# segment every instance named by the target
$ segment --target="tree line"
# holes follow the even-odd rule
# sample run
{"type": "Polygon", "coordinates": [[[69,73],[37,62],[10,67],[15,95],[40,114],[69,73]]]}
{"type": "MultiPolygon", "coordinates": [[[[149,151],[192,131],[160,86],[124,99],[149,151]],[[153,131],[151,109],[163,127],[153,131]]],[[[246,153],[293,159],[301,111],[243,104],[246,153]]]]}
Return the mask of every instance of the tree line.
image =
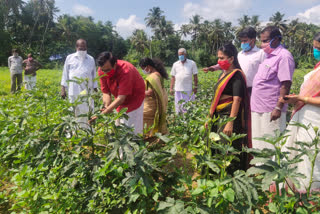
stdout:
{"type": "MultiPolygon", "coordinates": [[[[145,25],[152,30],[152,36],[148,35],[144,30],[136,29],[129,38],[124,39],[116,32],[115,27],[111,21],[101,21],[95,22],[92,17],[74,16],[65,14],[57,16],[59,10],[55,4],[55,0],[32,0],[28,1],[18,0],[0,0],[0,65],[5,66],[13,48],[17,48],[23,57],[30,52],[47,67],[52,67],[61,64],[66,56],[74,51],[77,38],[85,38],[88,43],[88,53],[95,57],[104,50],[112,51],[118,58],[125,59],[136,65],[142,57],[159,57],[166,65],[170,65],[177,60],[177,51],[179,47],[185,47],[188,51],[189,57],[196,61],[199,66],[207,66],[216,63],[217,59],[215,55],[219,47],[225,43],[232,41],[239,49],[240,43],[237,39],[237,34],[247,26],[253,26],[258,33],[263,27],[258,15],[251,16],[245,15],[238,19],[238,25],[218,19],[212,21],[206,20],[198,14],[190,17],[189,22],[180,26],[178,30],[174,28],[174,23],[166,18],[164,12],[158,7],[151,8],[145,20],[145,25]]],[[[285,20],[285,14],[277,12],[270,17],[268,25],[274,25],[280,28],[283,35],[283,43],[292,53],[298,67],[311,67],[315,62],[312,55],[312,45],[313,35],[320,30],[320,26],[301,22],[297,19],[293,20],[285,20]]]]}

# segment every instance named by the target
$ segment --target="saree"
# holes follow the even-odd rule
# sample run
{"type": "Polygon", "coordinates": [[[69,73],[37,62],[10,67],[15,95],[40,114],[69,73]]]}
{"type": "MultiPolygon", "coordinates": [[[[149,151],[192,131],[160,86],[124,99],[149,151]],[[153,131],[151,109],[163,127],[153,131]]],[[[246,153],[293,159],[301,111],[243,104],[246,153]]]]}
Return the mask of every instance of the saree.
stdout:
{"type": "MultiPolygon", "coordinates": [[[[251,148],[252,145],[251,140],[251,123],[250,104],[250,100],[247,89],[246,84],[246,79],[244,73],[240,69],[236,69],[224,77],[219,80],[216,84],[214,88],[214,96],[210,108],[210,117],[212,118],[213,116],[222,118],[225,117],[230,117],[233,101],[233,96],[222,100],[220,99],[227,85],[232,78],[238,73],[241,78],[241,81],[243,85],[243,96],[236,119],[234,121],[233,129],[233,133],[240,134],[246,134],[246,137],[233,141],[233,147],[241,151],[244,146],[251,148]]],[[[248,159],[247,154],[241,153],[239,156],[240,162],[233,162],[232,165],[234,165],[230,168],[230,172],[233,172],[239,169],[246,170],[248,167],[248,159]]],[[[223,131],[224,127],[218,127],[214,125],[211,131],[219,133],[223,131]]]]}
{"type": "Polygon", "coordinates": [[[151,89],[153,90],[153,96],[145,96],[144,106],[143,119],[143,123],[148,131],[147,136],[151,137],[158,132],[162,134],[166,134],[167,132],[166,116],[168,101],[168,96],[164,86],[163,78],[159,75],[155,73],[151,73],[145,80],[146,84],[146,90],[151,89]]]}
{"type": "MultiPolygon", "coordinates": [[[[287,138],[283,151],[289,152],[289,159],[296,157],[299,153],[296,151],[288,148],[301,148],[296,142],[300,142],[311,143],[316,136],[316,134],[313,127],[320,127],[320,107],[312,105],[299,102],[295,105],[292,117],[287,128],[289,138],[287,138]],[[307,130],[299,126],[294,126],[295,123],[302,124],[306,126],[312,125],[307,130]]],[[[320,94],[320,67],[317,67],[316,69],[306,75],[305,74],[303,85],[302,83],[299,95],[310,97],[318,97],[320,94]]],[[[292,167],[297,167],[297,171],[302,174],[306,176],[306,178],[299,178],[297,179],[299,186],[294,186],[291,181],[289,185],[300,192],[305,193],[310,181],[311,176],[311,163],[307,155],[301,157],[302,161],[293,165],[292,167]]],[[[313,174],[313,179],[314,183],[310,186],[312,191],[320,191],[320,155],[318,155],[316,159],[313,174]]],[[[315,148],[314,146],[309,149],[314,150],[315,148]]]]}

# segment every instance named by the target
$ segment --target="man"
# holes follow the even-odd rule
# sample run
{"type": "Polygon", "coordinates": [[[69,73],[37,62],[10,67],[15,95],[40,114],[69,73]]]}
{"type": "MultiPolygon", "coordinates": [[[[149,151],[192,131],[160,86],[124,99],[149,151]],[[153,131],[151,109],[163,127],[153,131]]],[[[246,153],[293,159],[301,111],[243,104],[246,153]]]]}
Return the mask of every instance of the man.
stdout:
{"type": "MultiPolygon", "coordinates": [[[[100,78],[101,90],[103,94],[103,101],[105,109],[100,113],[105,114],[111,113],[115,109],[119,112],[122,108],[127,108],[128,119],[120,119],[117,123],[121,123],[134,128],[134,134],[143,134],[143,103],[145,95],[145,84],[143,79],[136,68],[128,62],[122,60],[118,60],[113,56],[111,52],[103,52],[98,56],[97,63],[100,67],[98,71],[98,75],[103,77],[100,78]],[[112,95],[116,98],[112,101],[112,95]]],[[[98,117],[94,117],[90,120],[90,124],[91,123],[98,117]]]]}
{"type": "Polygon", "coordinates": [[[171,76],[170,92],[172,96],[175,91],[175,108],[176,114],[187,112],[183,107],[186,102],[194,100],[194,96],[197,92],[198,82],[198,75],[197,77],[198,72],[197,67],[195,62],[187,58],[187,54],[186,49],[180,48],[178,51],[179,60],[173,64],[171,72],[171,76]],[[178,102],[183,100],[182,105],[178,102]],[[192,80],[194,80],[194,87],[192,81],[192,80]]]}
{"type": "MultiPolygon", "coordinates": [[[[249,96],[251,96],[252,90],[252,86],[253,80],[258,70],[259,66],[264,60],[266,56],[265,57],[265,53],[263,50],[256,47],[256,37],[257,33],[254,28],[250,27],[247,27],[238,34],[238,37],[241,42],[241,47],[242,51],[238,53],[238,59],[242,70],[246,76],[247,86],[249,96]]],[[[215,65],[208,68],[203,69],[206,74],[209,71],[221,70],[219,65],[215,65]]]]}
{"type": "Polygon", "coordinates": [[[280,131],[284,131],[286,123],[286,117],[287,105],[285,105],[281,102],[279,102],[279,98],[289,94],[290,89],[295,66],[294,59],[290,52],[281,45],[282,36],[278,28],[273,26],[267,26],[261,33],[260,38],[262,43],[261,46],[266,53],[266,58],[259,67],[258,71],[253,81],[253,87],[251,99],[252,123],[252,128],[253,148],[261,149],[266,148],[274,149],[271,144],[254,139],[257,138],[262,137],[267,134],[274,135],[274,131],[278,130],[280,131]]]}
{"type": "Polygon", "coordinates": [[[17,49],[13,49],[12,52],[13,55],[8,58],[8,66],[10,71],[11,77],[11,93],[14,93],[21,90],[22,78],[22,73],[23,69],[22,64],[23,60],[22,57],[19,56],[17,49]]]}
{"type": "Polygon", "coordinates": [[[27,90],[31,90],[35,87],[36,83],[36,71],[40,69],[41,68],[41,64],[33,58],[31,53],[29,53],[27,59],[23,61],[23,64],[25,64],[25,72],[24,77],[25,83],[25,87],[27,90]]]}
{"type": "MultiPolygon", "coordinates": [[[[66,88],[68,91],[69,102],[73,103],[80,98],[80,94],[88,94],[87,87],[90,91],[94,90],[97,91],[97,83],[94,79],[96,78],[96,68],[94,58],[87,54],[87,44],[85,40],[79,39],[76,43],[76,53],[71,54],[67,56],[64,66],[61,83],[61,95],[63,99],[66,97],[66,88]],[[76,78],[82,79],[86,79],[88,81],[85,81],[80,84],[73,82],[67,82],[70,80],[76,80],[76,78]]],[[[75,107],[75,116],[77,117],[83,114],[88,114],[89,110],[93,111],[94,107],[93,100],[90,104],[85,102],[80,104],[75,107]]],[[[88,122],[88,118],[84,117],[79,117],[78,120],[82,128],[88,127],[87,120],[88,122]]]]}

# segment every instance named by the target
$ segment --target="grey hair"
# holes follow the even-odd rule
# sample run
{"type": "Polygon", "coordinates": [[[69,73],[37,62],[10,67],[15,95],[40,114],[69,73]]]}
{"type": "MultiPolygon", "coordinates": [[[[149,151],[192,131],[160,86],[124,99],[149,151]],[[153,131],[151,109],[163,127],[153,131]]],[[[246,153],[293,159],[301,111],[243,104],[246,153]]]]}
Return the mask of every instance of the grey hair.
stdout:
{"type": "Polygon", "coordinates": [[[178,53],[182,52],[182,53],[186,54],[187,52],[185,48],[180,48],[178,51],[178,53]]]}

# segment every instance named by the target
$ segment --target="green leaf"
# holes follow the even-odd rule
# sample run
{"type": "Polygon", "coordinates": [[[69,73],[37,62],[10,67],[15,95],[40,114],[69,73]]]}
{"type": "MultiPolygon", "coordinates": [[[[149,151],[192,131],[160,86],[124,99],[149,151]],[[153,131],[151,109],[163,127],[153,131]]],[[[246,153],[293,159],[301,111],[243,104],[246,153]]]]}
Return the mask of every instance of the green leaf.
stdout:
{"type": "Polygon", "coordinates": [[[308,214],[308,212],[305,208],[301,207],[300,207],[296,210],[296,214],[308,214]]]}
{"type": "Polygon", "coordinates": [[[269,210],[274,213],[276,213],[278,209],[277,208],[275,204],[274,203],[270,203],[268,206],[269,210]]]}
{"type": "Polygon", "coordinates": [[[193,191],[192,193],[193,197],[194,195],[198,195],[202,193],[204,190],[203,189],[198,187],[198,188],[193,191]]]}
{"type": "Polygon", "coordinates": [[[223,197],[229,201],[230,202],[234,202],[235,192],[230,188],[226,189],[223,193],[223,197]]]}

